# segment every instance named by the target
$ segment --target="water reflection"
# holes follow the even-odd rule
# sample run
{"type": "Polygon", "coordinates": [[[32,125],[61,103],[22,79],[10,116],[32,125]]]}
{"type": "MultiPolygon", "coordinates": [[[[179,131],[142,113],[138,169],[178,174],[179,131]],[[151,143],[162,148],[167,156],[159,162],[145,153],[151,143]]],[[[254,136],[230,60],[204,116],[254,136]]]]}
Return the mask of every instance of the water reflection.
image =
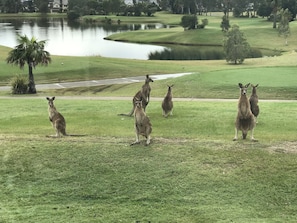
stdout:
{"type": "Polygon", "coordinates": [[[160,24],[121,25],[115,24],[107,24],[99,25],[95,23],[68,23],[67,20],[60,18],[46,18],[36,19],[0,19],[0,45],[11,47],[18,45],[16,39],[18,34],[22,35],[26,34],[30,38],[33,36],[40,40],[47,40],[46,50],[50,52],[53,55],[87,56],[97,56],[123,58],[134,59],[148,59],[149,52],[162,51],[166,47],[151,45],[124,43],[104,40],[104,38],[114,33],[123,32],[134,30],[158,28],[164,27],[160,24]]]}

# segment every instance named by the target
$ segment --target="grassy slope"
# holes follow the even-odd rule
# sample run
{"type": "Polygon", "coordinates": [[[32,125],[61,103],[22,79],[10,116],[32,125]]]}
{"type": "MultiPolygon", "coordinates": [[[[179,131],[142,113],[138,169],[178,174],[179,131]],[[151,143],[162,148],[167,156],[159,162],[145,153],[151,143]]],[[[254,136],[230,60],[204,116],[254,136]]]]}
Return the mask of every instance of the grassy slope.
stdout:
{"type": "MultiPolygon", "coordinates": [[[[296,183],[295,173],[296,165],[295,118],[296,108],[295,103],[269,103],[260,101],[261,112],[255,135],[259,142],[242,141],[232,142],[234,132],[233,125],[236,113],[236,102],[175,102],[174,116],[167,119],[161,117],[160,102],[151,102],[147,110],[153,125],[153,144],[148,147],[141,146],[130,147],[129,143],[134,141],[133,119],[120,117],[115,114],[131,110],[131,102],[121,101],[75,100],[57,98],[56,105],[67,121],[69,134],[86,134],[82,137],[68,137],[61,139],[46,138],[45,135],[54,134],[47,117],[45,97],[31,99],[19,97],[19,100],[1,99],[0,155],[2,162],[0,169],[0,222],[7,222],[179,222],[296,222],[296,183]]],[[[243,66],[231,66],[222,61],[137,61],[123,60],[103,58],[59,57],[54,56],[54,63],[47,68],[39,67],[35,70],[38,82],[53,82],[59,80],[73,80],[142,75],[147,73],[193,71],[200,72],[193,75],[172,80],[153,82],[153,96],[160,96],[165,94],[166,83],[174,83],[174,96],[197,97],[238,98],[237,81],[260,83],[259,92],[260,97],[294,99],[296,94],[295,85],[296,53],[288,53],[281,57],[246,60],[243,66]],[[60,58],[65,63],[61,67],[60,58]]],[[[142,84],[133,84],[125,86],[111,86],[102,92],[98,89],[92,89],[86,93],[77,89],[67,92],[45,92],[39,94],[56,93],[64,94],[119,95],[131,96],[142,84]]],[[[3,63],[0,75],[4,81],[13,72],[23,72],[14,67],[8,66],[3,63]]],[[[0,56],[2,62],[5,57],[7,49],[1,47],[0,56]]]]}
{"type": "MultiPolygon", "coordinates": [[[[218,61],[153,61],[131,60],[95,57],[70,57],[52,56],[53,62],[47,67],[38,66],[34,71],[36,83],[53,83],[67,81],[89,80],[143,75],[148,74],[176,73],[181,72],[194,72],[200,75],[197,75],[169,81],[177,83],[175,94],[176,97],[215,97],[234,98],[233,87],[239,82],[256,82],[264,87],[262,97],[268,99],[280,98],[285,99],[291,98],[296,99],[296,90],[289,84],[294,82],[294,77],[291,75],[296,65],[296,57],[295,53],[291,53],[297,43],[293,36],[296,36],[297,29],[296,22],[290,23],[292,35],[289,40],[289,46],[284,46],[283,42],[283,38],[277,36],[276,30],[271,29],[271,23],[262,18],[254,19],[237,19],[231,18],[231,24],[235,23],[239,24],[251,45],[263,48],[283,50],[290,51],[285,56],[274,58],[264,58],[256,60],[251,59],[245,61],[244,65],[240,66],[229,66],[224,60],[218,61]],[[212,77],[215,81],[207,82],[208,77],[212,77]],[[288,79],[283,78],[283,74],[292,77],[288,79]],[[276,80],[277,86],[268,80],[276,80]],[[195,81],[198,76],[199,82],[195,81]],[[238,72],[238,76],[233,74],[238,72]],[[264,68],[259,70],[258,67],[264,68]],[[186,87],[187,91],[183,91],[186,87]]],[[[168,42],[210,44],[221,44],[222,34],[219,27],[221,19],[221,14],[213,14],[207,17],[209,21],[209,25],[203,30],[194,30],[185,32],[179,27],[169,29],[129,32],[115,35],[116,38],[128,39],[137,42],[141,41],[146,42],[168,42]]],[[[110,95],[119,95],[130,96],[135,93],[135,88],[139,88],[140,84],[133,84],[125,86],[111,86],[98,88],[65,90],[47,92],[55,94],[110,95]]],[[[0,56],[0,85],[8,85],[11,77],[16,74],[21,73],[27,76],[27,68],[21,71],[18,67],[7,65],[5,62],[9,48],[1,47],[0,56]]],[[[165,13],[157,13],[155,17],[141,17],[136,19],[153,22],[161,22],[168,21],[169,24],[178,24],[180,20],[180,15],[169,15],[165,13]]],[[[164,96],[164,85],[166,86],[167,81],[161,81],[154,88],[155,96],[164,96]]],[[[126,19],[127,22],[135,20],[135,17],[119,17],[122,20],[126,19]]],[[[102,17],[91,17],[94,19],[102,20],[102,17]]],[[[113,21],[118,17],[113,17],[113,21]]]]}
{"type": "Polygon", "coordinates": [[[148,148],[143,145],[132,147],[128,144],[134,141],[133,119],[120,117],[117,113],[130,109],[130,104],[125,101],[110,101],[57,99],[56,106],[67,119],[69,134],[86,134],[81,137],[68,137],[60,139],[45,138],[54,132],[47,118],[45,98],[28,99],[16,99],[1,99],[1,125],[0,130],[1,146],[0,155],[2,159],[0,185],[0,221],[5,222],[88,222],[192,222],[275,222],[279,221],[294,222],[296,218],[296,178],[292,177],[295,170],[296,151],[294,115],[296,109],[293,103],[261,103],[262,112],[254,136],[260,140],[256,143],[245,141],[232,142],[233,133],[233,124],[236,112],[236,102],[175,102],[174,116],[164,119],[161,115],[160,102],[151,102],[147,110],[153,125],[152,144],[148,148]],[[292,111],[285,116],[278,115],[285,110],[292,111]]]}
{"type": "MultiPolygon", "coordinates": [[[[110,35],[109,39],[116,40],[149,43],[169,43],[167,42],[175,43],[203,45],[222,45],[223,35],[220,29],[220,26],[222,15],[214,13],[212,16],[200,16],[199,20],[207,18],[209,22],[205,29],[184,31],[182,27],[178,27],[169,29],[161,29],[148,31],[142,30],[110,35]]],[[[278,36],[278,31],[272,28],[272,23],[267,21],[267,19],[259,18],[248,19],[244,18],[236,18],[230,17],[230,25],[238,24],[242,32],[244,33],[247,40],[252,47],[264,49],[290,51],[296,49],[297,40],[293,37],[297,35],[297,22],[290,22],[291,37],[289,37],[289,46],[284,46],[284,38],[278,36]]],[[[156,15],[162,22],[166,14],[161,13],[156,15]]],[[[178,19],[173,20],[178,24],[178,19]]]]}

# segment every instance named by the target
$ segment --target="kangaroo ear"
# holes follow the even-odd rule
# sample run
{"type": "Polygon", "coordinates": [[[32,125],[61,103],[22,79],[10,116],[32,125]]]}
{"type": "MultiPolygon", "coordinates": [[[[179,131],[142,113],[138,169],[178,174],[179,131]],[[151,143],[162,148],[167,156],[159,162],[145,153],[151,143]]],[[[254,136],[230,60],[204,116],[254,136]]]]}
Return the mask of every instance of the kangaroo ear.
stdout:
{"type": "Polygon", "coordinates": [[[243,87],[242,83],[239,83],[238,85],[241,89],[243,87]]]}
{"type": "Polygon", "coordinates": [[[260,85],[258,84],[254,87],[258,87],[260,85]]]}
{"type": "Polygon", "coordinates": [[[148,73],[146,76],[147,80],[149,77],[148,73]]]}
{"type": "Polygon", "coordinates": [[[47,100],[49,100],[49,97],[46,97],[47,100]]]}
{"type": "Polygon", "coordinates": [[[247,88],[248,88],[250,84],[251,83],[249,83],[244,86],[247,88]]]}
{"type": "Polygon", "coordinates": [[[51,100],[55,100],[55,96],[51,98],[53,99],[51,100]]]}

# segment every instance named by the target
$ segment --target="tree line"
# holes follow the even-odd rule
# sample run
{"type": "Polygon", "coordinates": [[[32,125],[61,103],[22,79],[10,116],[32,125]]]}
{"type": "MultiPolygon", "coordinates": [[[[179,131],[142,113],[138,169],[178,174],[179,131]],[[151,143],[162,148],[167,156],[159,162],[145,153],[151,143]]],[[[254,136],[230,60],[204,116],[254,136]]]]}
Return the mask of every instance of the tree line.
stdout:
{"type": "MultiPolygon", "coordinates": [[[[244,16],[251,17],[255,16],[270,17],[271,19],[275,19],[277,11],[281,9],[288,9],[292,16],[292,20],[296,18],[297,10],[297,0],[157,0],[153,1],[149,0],[132,0],[132,4],[126,4],[124,0],[68,0],[68,11],[76,12],[79,16],[101,14],[106,15],[111,14],[115,14],[131,16],[139,16],[143,14],[149,16],[153,15],[156,11],[160,10],[169,11],[175,14],[206,14],[216,11],[223,11],[228,17],[230,12],[235,17],[239,17],[244,16]]],[[[23,2],[20,0],[0,0],[0,12],[5,13],[32,12],[39,12],[46,13],[50,11],[52,0],[28,0],[23,2]]],[[[61,10],[62,13],[62,0],[60,0],[61,10]]]]}

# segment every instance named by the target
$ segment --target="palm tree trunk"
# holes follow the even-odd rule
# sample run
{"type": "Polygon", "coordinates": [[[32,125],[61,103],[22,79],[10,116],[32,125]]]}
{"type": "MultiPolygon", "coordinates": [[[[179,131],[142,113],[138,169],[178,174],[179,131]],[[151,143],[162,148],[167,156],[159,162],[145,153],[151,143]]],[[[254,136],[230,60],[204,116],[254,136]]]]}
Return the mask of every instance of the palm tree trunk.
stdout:
{"type": "Polygon", "coordinates": [[[28,88],[28,93],[32,94],[36,94],[36,90],[34,78],[33,73],[33,67],[31,63],[29,63],[29,82],[28,86],[29,90],[28,88]]]}

